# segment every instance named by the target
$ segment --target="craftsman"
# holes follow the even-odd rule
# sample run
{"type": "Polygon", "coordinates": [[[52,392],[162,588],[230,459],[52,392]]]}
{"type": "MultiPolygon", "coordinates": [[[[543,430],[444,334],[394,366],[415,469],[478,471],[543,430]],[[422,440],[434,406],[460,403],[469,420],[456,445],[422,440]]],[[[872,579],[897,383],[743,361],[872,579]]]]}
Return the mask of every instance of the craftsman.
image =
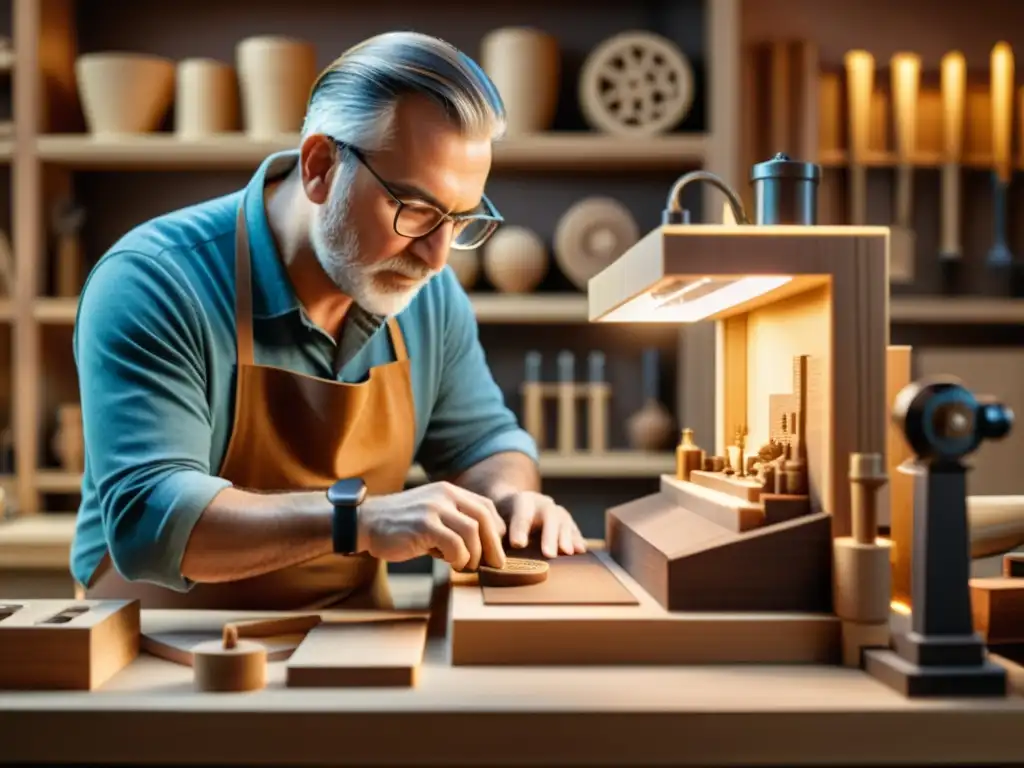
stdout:
{"type": "Polygon", "coordinates": [[[146,607],[288,609],[389,605],[385,565],[432,553],[459,569],[504,565],[503,536],[516,548],[537,534],[545,556],[580,553],[586,549],[578,527],[566,510],[540,491],[535,444],[509,411],[486,363],[472,305],[446,264],[449,248],[478,249],[502,219],[484,193],[493,145],[504,129],[504,108],[493,84],[473,60],[439,39],[405,32],[380,35],[353,47],[327,68],[312,89],[299,149],[267,157],[245,189],[148,221],[122,237],[93,269],[82,292],[74,338],[87,456],[72,562],[73,576],[88,597],[134,597],[146,607]],[[403,491],[414,459],[434,482],[403,491]]]}

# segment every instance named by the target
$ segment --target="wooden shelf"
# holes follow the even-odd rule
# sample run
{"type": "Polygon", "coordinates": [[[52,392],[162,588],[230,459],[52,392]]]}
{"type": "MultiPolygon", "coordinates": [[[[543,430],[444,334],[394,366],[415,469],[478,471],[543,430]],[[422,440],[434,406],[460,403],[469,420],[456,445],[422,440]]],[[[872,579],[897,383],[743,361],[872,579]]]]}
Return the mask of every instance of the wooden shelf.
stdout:
{"type": "Polygon", "coordinates": [[[69,563],[70,547],[74,534],[76,517],[74,513],[36,515],[0,522],[0,568],[9,570],[66,569],[69,563]]]}
{"type": "MultiPolygon", "coordinates": [[[[584,294],[567,293],[563,294],[525,294],[521,295],[505,294],[470,294],[479,323],[533,324],[554,323],[587,323],[587,300],[584,294]]],[[[40,324],[61,325],[73,324],[76,319],[78,300],[61,298],[38,298],[33,303],[33,316],[40,324]]],[[[0,320],[10,316],[10,304],[0,301],[0,320]]]]}
{"type": "Polygon", "coordinates": [[[1006,299],[979,297],[953,297],[943,298],[921,297],[899,297],[890,300],[890,321],[895,323],[918,324],[942,324],[1005,325],[1024,324],[1024,299],[1006,299]]]}
{"type": "Polygon", "coordinates": [[[73,324],[76,318],[78,303],[78,298],[37,298],[33,304],[33,315],[36,320],[43,324],[58,325],[73,324]]]}
{"type": "MultiPolygon", "coordinates": [[[[890,320],[895,323],[916,324],[980,324],[1005,325],[1024,324],[1024,299],[1006,299],[979,297],[903,297],[893,297],[890,302],[890,320]]],[[[470,297],[480,324],[511,324],[588,323],[587,298],[582,294],[471,294],[470,297]]],[[[50,325],[66,325],[75,323],[78,299],[41,298],[34,301],[33,316],[39,323],[50,325]]],[[[12,316],[11,300],[0,300],[0,322],[9,321],[12,316]]]]}
{"type": "MultiPolygon", "coordinates": [[[[37,137],[36,152],[44,162],[84,170],[142,170],[163,169],[186,170],[253,170],[268,154],[298,147],[299,135],[286,135],[276,140],[256,141],[240,133],[200,140],[180,140],[174,134],[163,133],[106,139],[74,134],[54,134],[37,137]]],[[[495,145],[494,167],[515,170],[568,170],[655,169],[678,170],[703,164],[708,143],[705,134],[672,134],[634,140],[587,132],[566,132],[507,138],[495,145]]]]}
{"type": "MultiPolygon", "coordinates": [[[[895,168],[898,163],[896,152],[888,151],[870,151],[863,160],[863,164],[868,167],[885,168],[895,168]]],[[[818,162],[824,168],[842,168],[848,165],[848,152],[844,150],[820,150],[818,162]]],[[[940,152],[919,152],[914,155],[911,165],[918,168],[939,168],[945,163],[940,152]]],[[[993,160],[990,156],[976,155],[969,155],[962,158],[959,164],[962,168],[989,170],[993,169],[993,160]]],[[[1017,163],[1018,170],[1024,169],[1024,158],[1017,163]]]]}
{"type": "Polygon", "coordinates": [[[588,319],[588,307],[586,295],[569,293],[548,295],[532,294],[515,295],[511,294],[470,294],[478,322],[484,323],[529,324],[558,323],[585,323],[588,319]]]}
{"type": "MultiPolygon", "coordinates": [[[[636,451],[610,451],[603,454],[592,454],[582,453],[567,455],[546,452],[541,455],[541,473],[546,478],[623,478],[656,478],[660,475],[675,472],[675,458],[673,453],[648,453],[636,451]]],[[[81,475],[52,469],[41,469],[36,472],[36,487],[39,492],[53,494],[80,493],[81,475]]],[[[410,484],[419,484],[426,481],[425,473],[417,464],[409,472],[407,480],[410,484]]]]}

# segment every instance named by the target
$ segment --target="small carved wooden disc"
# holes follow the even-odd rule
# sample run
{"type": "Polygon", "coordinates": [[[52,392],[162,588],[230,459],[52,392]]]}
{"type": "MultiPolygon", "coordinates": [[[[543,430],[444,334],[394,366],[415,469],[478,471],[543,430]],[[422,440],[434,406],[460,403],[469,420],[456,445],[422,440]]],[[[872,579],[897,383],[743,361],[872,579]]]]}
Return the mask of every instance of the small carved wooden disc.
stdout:
{"type": "Polygon", "coordinates": [[[265,687],[267,672],[267,649],[259,643],[238,639],[237,629],[229,625],[224,628],[223,640],[199,643],[193,649],[194,684],[197,690],[207,692],[235,692],[259,690],[265,687]]]}
{"type": "Polygon", "coordinates": [[[501,587],[522,586],[540,583],[546,580],[549,572],[549,565],[546,561],[521,558],[507,557],[505,567],[500,569],[489,566],[480,566],[478,573],[480,586],[501,587]]]}
{"type": "Polygon", "coordinates": [[[613,134],[631,136],[650,136],[672,129],[687,115],[693,105],[695,77],[690,62],[680,49],[665,37],[650,32],[629,32],[614,36],[600,44],[587,58],[580,79],[579,92],[580,106],[589,124],[599,130],[613,134]]]}

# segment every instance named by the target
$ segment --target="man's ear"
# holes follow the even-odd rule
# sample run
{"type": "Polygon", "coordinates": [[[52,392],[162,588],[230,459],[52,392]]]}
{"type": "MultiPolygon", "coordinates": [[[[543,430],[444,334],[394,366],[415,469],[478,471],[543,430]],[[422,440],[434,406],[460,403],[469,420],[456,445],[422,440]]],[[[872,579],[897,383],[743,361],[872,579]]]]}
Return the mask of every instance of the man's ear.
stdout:
{"type": "Polygon", "coordinates": [[[318,205],[322,204],[327,200],[334,174],[337,168],[337,149],[333,141],[321,134],[311,134],[301,143],[299,160],[302,176],[303,189],[311,202],[318,205]]]}

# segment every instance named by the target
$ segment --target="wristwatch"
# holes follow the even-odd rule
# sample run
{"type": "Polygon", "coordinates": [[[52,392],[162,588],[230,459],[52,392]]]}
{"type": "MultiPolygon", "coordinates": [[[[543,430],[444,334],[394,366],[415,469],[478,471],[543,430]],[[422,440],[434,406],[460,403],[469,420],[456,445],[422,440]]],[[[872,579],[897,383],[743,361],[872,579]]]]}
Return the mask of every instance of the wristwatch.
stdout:
{"type": "Polygon", "coordinates": [[[332,530],[333,549],[335,553],[347,555],[355,554],[357,547],[358,521],[358,511],[367,494],[367,487],[361,478],[344,478],[336,481],[327,491],[327,499],[333,507],[332,530]]]}

